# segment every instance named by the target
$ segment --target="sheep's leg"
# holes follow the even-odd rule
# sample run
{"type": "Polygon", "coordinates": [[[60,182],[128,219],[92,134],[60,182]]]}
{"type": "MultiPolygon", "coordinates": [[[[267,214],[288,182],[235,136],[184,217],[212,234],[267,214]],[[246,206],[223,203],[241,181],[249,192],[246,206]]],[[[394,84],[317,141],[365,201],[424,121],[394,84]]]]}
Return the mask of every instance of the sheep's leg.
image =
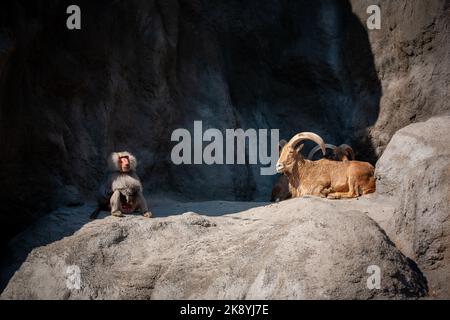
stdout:
{"type": "Polygon", "coordinates": [[[320,196],[326,198],[327,198],[330,193],[332,192],[332,188],[330,187],[328,188],[323,188],[320,192],[320,196]]]}
{"type": "Polygon", "coordinates": [[[337,192],[329,193],[327,197],[328,198],[333,199],[352,198],[358,197],[359,195],[357,191],[359,187],[355,187],[355,182],[352,180],[354,179],[349,179],[349,184],[348,182],[349,190],[348,192],[337,192]]]}
{"type": "Polygon", "coordinates": [[[357,194],[348,192],[334,192],[336,193],[332,193],[328,194],[327,198],[332,199],[337,199],[350,198],[354,198],[358,196],[357,194]]]}
{"type": "Polygon", "coordinates": [[[364,195],[375,192],[376,191],[376,187],[375,178],[370,176],[369,181],[362,189],[361,187],[362,191],[361,193],[364,195]]]}
{"type": "Polygon", "coordinates": [[[326,198],[328,194],[332,191],[332,188],[327,188],[322,185],[316,187],[309,192],[308,191],[303,195],[308,195],[317,196],[319,197],[326,198]]]}

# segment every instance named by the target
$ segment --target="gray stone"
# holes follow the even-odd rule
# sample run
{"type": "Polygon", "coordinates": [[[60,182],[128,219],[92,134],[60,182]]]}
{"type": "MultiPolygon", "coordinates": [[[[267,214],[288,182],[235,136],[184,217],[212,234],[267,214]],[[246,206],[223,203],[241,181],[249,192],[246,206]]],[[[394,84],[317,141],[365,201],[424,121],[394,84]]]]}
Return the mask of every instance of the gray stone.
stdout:
{"type": "MultiPolygon", "coordinates": [[[[449,69],[448,2],[444,0],[360,1],[310,1],[248,0],[244,6],[241,1],[154,1],[105,4],[94,2],[83,3],[82,11],[100,14],[83,14],[82,32],[68,32],[60,15],[66,11],[65,1],[55,1],[50,8],[44,3],[18,4],[3,2],[0,6],[0,136],[9,138],[2,140],[0,183],[9,192],[0,195],[4,211],[0,216],[0,239],[3,243],[37,217],[57,208],[63,201],[54,201],[61,186],[75,186],[86,200],[92,200],[104,173],[106,156],[112,151],[127,150],[136,154],[140,162],[139,173],[147,194],[170,192],[195,200],[269,200],[274,178],[259,175],[259,165],[213,166],[176,166],[170,160],[172,130],[182,127],[192,129],[193,120],[203,120],[204,128],[279,128],[281,137],[287,139],[299,131],[315,131],[332,144],[349,143],[355,149],[357,159],[375,162],[396,130],[412,122],[449,111],[449,69]],[[378,2],[382,8],[382,31],[367,31],[367,6],[378,2]],[[31,23],[27,12],[36,12],[31,23]]],[[[306,144],[305,153],[312,147],[306,144]]]]}
{"type": "MultiPolygon", "coordinates": [[[[420,272],[391,242],[374,221],[367,217],[363,209],[372,198],[366,199],[349,209],[349,201],[335,201],[313,198],[302,198],[253,208],[243,212],[208,217],[191,211],[176,216],[160,217],[164,207],[156,208],[157,218],[149,219],[138,216],[128,216],[122,219],[109,216],[86,224],[73,234],[32,250],[15,274],[2,294],[1,299],[388,299],[418,298],[426,294],[427,284],[420,272]],[[67,266],[77,265],[81,272],[81,290],[70,290],[67,286],[67,266]],[[381,289],[370,290],[366,285],[370,275],[367,271],[370,265],[377,265],[381,271],[381,289]]],[[[64,229],[64,215],[79,221],[86,219],[86,208],[64,208],[59,213],[60,219],[44,221],[47,227],[56,230],[64,229]]],[[[36,242],[41,236],[28,232],[17,238],[14,243],[36,242]]],[[[240,203],[228,202],[224,205],[230,213],[240,207],[240,203]]],[[[220,204],[216,202],[203,202],[200,207],[212,210],[220,204]]],[[[191,209],[195,210],[196,204],[191,204],[191,209]]]]}
{"type": "Polygon", "coordinates": [[[402,252],[415,261],[425,273],[430,284],[430,295],[450,298],[450,149],[448,145],[448,140],[450,136],[450,116],[432,118],[425,122],[410,125],[398,131],[394,136],[376,166],[377,184],[377,192],[388,196],[397,202],[392,216],[384,216],[384,222],[380,224],[402,252]]]}
{"type": "Polygon", "coordinates": [[[447,30],[450,22],[450,8],[448,0],[434,0],[430,1],[410,0],[391,1],[387,0],[351,0],[352,10],[364,26],[368,18],[367,9],[370,5],[379,5],[381,9],[381,30],[373,30],[366,32],[370,43],[378,78],[381,83],[382,94],[379,105],[379,113],[375,124],[368,129],[374,149],[377,155],[381,155],[396,131],[412,123],[424,121],[433,116],[450,114],[450,34],[447,30]]]}

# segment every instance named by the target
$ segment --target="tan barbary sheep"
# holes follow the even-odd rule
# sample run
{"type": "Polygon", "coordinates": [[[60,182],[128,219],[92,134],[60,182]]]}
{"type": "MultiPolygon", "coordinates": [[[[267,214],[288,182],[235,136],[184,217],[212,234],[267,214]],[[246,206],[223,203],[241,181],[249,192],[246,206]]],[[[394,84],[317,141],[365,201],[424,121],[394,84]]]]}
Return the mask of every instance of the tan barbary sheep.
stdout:
{"type": "MultiPolygon", "coordinates": [[[[281,175],[275,184],[272,189],[271,198],[271,202],[277,202],[285,200],[291,198],[291,195],[289,191],[289,178],[285,175],[281,175]]],[[[330,155],[325,155],[328,159],[338,161],[347,161],[355,159],[353,150],[350,146],[346,144],[342,144],[338,147],[332,144],[325,144],[326,149],[333,151],[330,155]]],[[[321,146],[318,145],[312,149],[308,155],[308,160],[312,160],[317,152],[321,150],[321,146]]],[[[287,143],[287,141],[281,140],[279,144],[279,151],[281,154],[281,150],[287,143]]]]}
{"type": "MultiPolygon", "coordinates": [[[[332,155],[327,158],[331,160],[342,161],[355,160],[355,157],[353,149],[348,145],[346,144],[342,144],[338,147],[332,144],[325,144],[326,148],[332,151],[332,155]]],[[[308,155],[308,160],[313,160],[315,154],[320,150],[321,146],[319,145],[312,149],[308,155]]]]}
{"type": "Polygon", "coordinates": [[[299,151],[303,148],[302,140],[311,140],[317,143],[320,147],[324,155],[327,151],[323,139],[315,133],[307,132],[303,132],[296,135],[282,148],[280,156],[276,166],[277,172],[285,174],[289,181],[289,191],[292,197],[299,197],[307,195],[311,195],[336,199],[345,198],[353,198],[370,193],[375,192],[375,187],[374,168],[370,163],[357,161],[336,161],[325,159],[314,161],[308,160],[303,157],[299,151]]]}

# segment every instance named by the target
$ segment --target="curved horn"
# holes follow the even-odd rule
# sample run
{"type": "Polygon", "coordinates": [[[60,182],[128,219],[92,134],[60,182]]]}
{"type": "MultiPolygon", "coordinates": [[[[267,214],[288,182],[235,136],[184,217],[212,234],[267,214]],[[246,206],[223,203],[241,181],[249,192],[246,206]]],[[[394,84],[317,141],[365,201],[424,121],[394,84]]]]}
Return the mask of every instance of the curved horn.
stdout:
{"type": "Polygon", "coordinates": [[[342,144],[338,147],[342,150],[343,150],[345,155],[348,155],[350,160],[354,160],[355,158],[354,152],[352,148],[348,145],[346,144],[342,144]]]}
{"type": "Polygon", "coordinates": [[[302,132],[297,134],[293,137],[291,139],[288,143],[289,145],[294,146],[305,140],[311,140],[317,143],[320,147],[324,156],[326,153],[326,149],[325,144],[322,138],[318,135],[314,133],[310,132],[302,132]]]}
{"type": "MultiPolygon", "coordinates": [[[[308,155],[308,160],[312,160],[314,156],[321,147],[319,144],[312,149],[308,155]]],[[[325,144],[326,149],[335,150],[337,147],[335,145],[329,144],[325,144]]]]}

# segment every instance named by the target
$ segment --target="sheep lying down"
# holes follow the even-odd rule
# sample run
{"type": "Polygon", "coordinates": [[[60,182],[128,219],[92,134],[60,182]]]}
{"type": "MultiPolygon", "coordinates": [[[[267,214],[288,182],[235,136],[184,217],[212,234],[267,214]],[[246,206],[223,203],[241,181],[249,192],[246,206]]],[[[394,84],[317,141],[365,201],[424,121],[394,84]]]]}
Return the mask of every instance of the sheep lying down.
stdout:
{"type": "Polygon", "coordinates": [[[307,132],[303,132],[294,136],[290,141],[285,144],[281,150],[279,159],[276,166],[277,172],[282,173],[287,177],[289,183],[288,186],[289,192],[292,197],[298,197],[309,195],[331,198],[331,199],[352,198],[375,192],[375,179],[374,175],[375,169],[370,163],[366,162],[346,160],[344,161],[338,161],[326,159],[322,159],[318,161],[312,161],[304,158],[300,152],[304,145],[301,143],[305,140],[312,140],[318,144],[324,155],[326,154],[326,146],[322,138],[315,133],[307,132]]]}

